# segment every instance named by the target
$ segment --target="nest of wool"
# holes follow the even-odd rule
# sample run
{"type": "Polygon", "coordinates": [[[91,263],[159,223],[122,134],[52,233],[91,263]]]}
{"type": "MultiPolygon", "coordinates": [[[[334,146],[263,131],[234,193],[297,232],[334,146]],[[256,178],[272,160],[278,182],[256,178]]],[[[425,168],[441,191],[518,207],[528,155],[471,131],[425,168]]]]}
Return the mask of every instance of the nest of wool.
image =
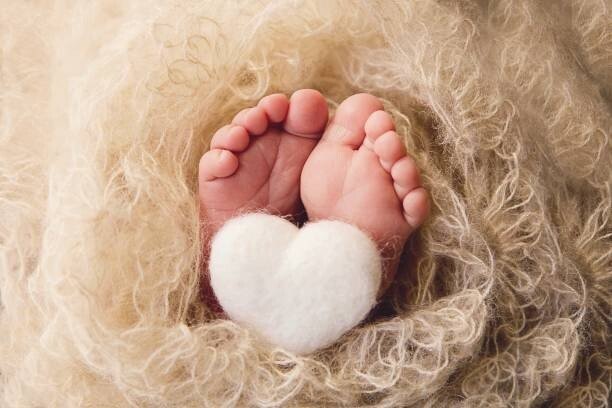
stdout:
{"type": "Polygon", "coordinates": [[[538,0],[254,1],[36,1],[5,0],[0,17],[0,406],[374,406],[379,407],[420,406],[607,406],[611,390],[610,311],[612,268],[611,221],[612,17],[609,3],[599,0],[538,0]],[[381,97],[420,168],[432,198],[432,216],[407,245],[397,279],[371,317],[327,349],[302,358],[266,344],[253,333],[229,321],[212,319],[199,293],[202,236],[196,196],[197,164],[213,132],[237,112],[270,92],[288,92],[307,86],[321,90],[333,105],[352,93],[366,91],[381,97]]]}

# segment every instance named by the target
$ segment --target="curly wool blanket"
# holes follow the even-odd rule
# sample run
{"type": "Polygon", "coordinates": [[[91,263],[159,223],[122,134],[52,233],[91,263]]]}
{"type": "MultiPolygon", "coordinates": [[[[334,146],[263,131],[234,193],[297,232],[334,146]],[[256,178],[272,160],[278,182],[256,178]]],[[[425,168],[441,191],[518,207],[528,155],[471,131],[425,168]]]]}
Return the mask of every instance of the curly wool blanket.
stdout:
{"type": "Polygon", "coordinates": [[[611,391],[612,180],[612,6],[605,0],[473,0],[400,0],[150,1],[4,0],[0,13],[0,401],[1,407],[248,406],[504,407],[508,406],[607,407],[611,391]],[[419,164],[432,197],[432,215],[406,247],[398,278],[370,318],[326,349],[302,358],[267,344],[251,332],[229,321],[212,319],[199,293],[202,231],[199,226],[196,193],[197,164],[215,130],[239,110],[271,92],[286,92],[307,87],[319,89],[333,105],[354,92],[370,92],[384,99],[407,146],[419,164]]]}

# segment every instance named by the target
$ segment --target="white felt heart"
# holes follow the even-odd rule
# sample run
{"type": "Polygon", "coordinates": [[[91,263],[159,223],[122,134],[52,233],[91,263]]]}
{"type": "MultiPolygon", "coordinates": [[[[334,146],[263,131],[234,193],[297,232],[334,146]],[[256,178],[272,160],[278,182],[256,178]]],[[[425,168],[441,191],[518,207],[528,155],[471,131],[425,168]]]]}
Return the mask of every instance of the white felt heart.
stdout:
{"type": "Polygon", "coordinates": [[[375,303],[381,277],[381,259],[375,244],[368,236],[354,226],[336,221],[322,221],[306,224],[301,230],[285,219],[265,214],[250,214],[230,220],[215,236],[212,243],[209,267],[212,287],[222,307],[231,319],[254,329],[272,343],[299,354],[308,353],[331,344],[365,317],[375,303]]]}

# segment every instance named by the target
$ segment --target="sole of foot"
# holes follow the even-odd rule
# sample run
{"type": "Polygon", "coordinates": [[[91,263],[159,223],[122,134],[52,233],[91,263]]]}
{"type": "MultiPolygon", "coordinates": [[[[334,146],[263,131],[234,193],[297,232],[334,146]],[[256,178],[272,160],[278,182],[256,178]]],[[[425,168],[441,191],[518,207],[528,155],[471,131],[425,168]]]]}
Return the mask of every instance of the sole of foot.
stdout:
{"type": "Polygon", "coordinates": [[[315,90],[306,89],[295,92],[289,100],[284,94],[269,95],[261,99],[257,106],[240,111],[229,124],[218,130],[212,138],[210,149],[199,161],[199,197],[203,221],[215,232],[226,220],[239,214],[254,210],[263,210],[279,216],[293,216],[301,209],[300,190],[299,186],[302,169],[308,157],[320,138],[328,120],[328,107],[322,95],[315,90]]]}
{"type": "Polygon", "coordinates": [[[383,278],[379,295],[388,287],[396,272],[403,247],[410,234],[423,223],[429,213],[429,200],[427,192],[421,183],[419,170],[414,160],[407,154],[405,146],[396,132],[391,115],[384,111],[380,100],[369,94],[355,94],[341,103],[321,139],[304,165],[301,178],[301,198],[310,220],[335,219],[355,225],[376,241],[385,261],[383,265],[383,278]]]}

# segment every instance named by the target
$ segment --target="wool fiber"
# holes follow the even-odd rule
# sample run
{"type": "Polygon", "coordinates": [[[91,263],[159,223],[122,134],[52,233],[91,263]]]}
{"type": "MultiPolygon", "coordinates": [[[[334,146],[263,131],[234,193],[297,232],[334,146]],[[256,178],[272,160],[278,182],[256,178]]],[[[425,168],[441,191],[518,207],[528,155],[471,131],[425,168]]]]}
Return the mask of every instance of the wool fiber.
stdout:
{"type": "Polygon", "coordinates": [[[8,407],[214,407],[247,406],[502,407],[513,406],[608,407],[611,389],[612,159],[612,7],[607,0],[364,0],[134,1],[2,0],[0,20],[0,405],[8,407]],[[214,131],[264,95],[310,87],[322,91],[332,107],[354,92],[369,92],[382,98],[408,148],[422,170],[423,182],[432,194],[432,215],[406,245],[397,279],[367,320],[327,348],[303,357],[269,345],[250,330],[228,320],[214,319],[199,295],[203,246],[208,230],[198,222],[197,165],[214,131]]]}
{"type": "Polygon", "coordinates": [[[300,229],[291,222],[278,216],[256,213],[234,218],[225,224],[214,237],[208,265],[212,289],[226,315],[234,321],[251,328],[272,344],[300,355],[312,353],[337,341],[340,336],[363,320],[375,304],[381,281],[381,258],[376,244],[368,235],[351,225],[339,221],[323,220],[306,224],[300,229]]]}

